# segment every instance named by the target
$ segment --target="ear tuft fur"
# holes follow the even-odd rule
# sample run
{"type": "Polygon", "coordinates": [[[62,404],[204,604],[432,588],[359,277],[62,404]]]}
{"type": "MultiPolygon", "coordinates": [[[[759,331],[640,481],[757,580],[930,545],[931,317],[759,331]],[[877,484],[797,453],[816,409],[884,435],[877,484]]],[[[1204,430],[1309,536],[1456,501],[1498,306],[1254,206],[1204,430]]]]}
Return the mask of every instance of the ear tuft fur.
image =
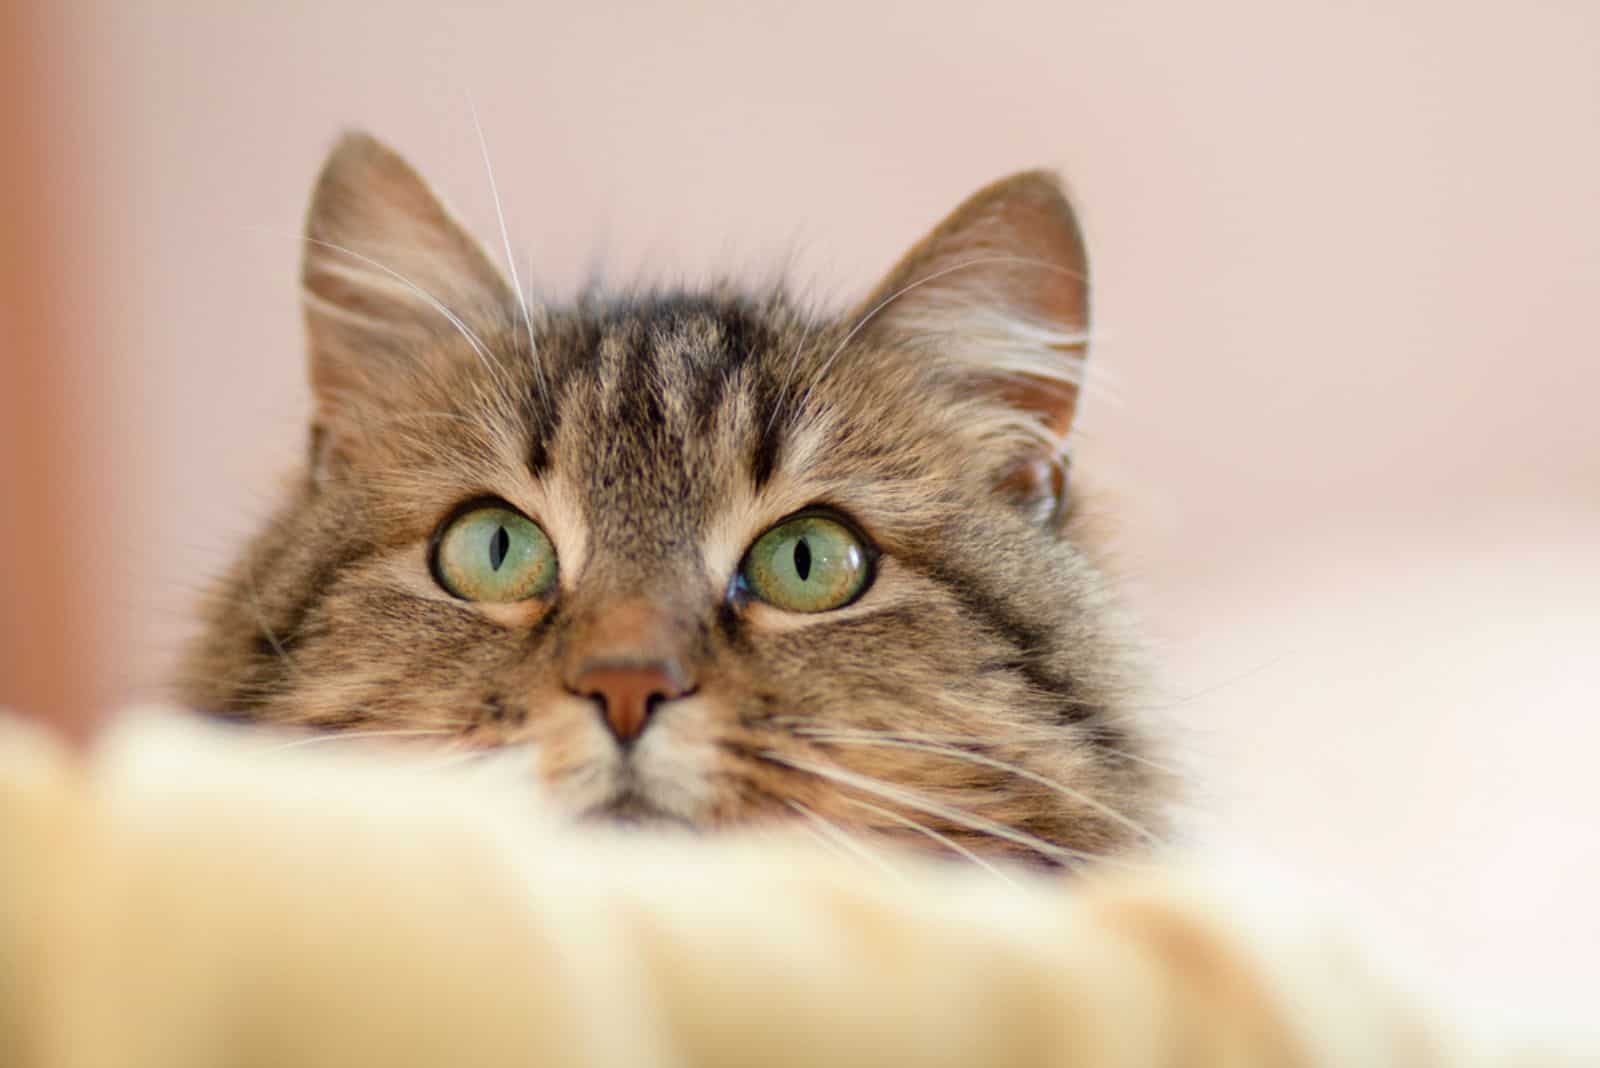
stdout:
{"type": "Polygon", "coordinates": [[[862,336],[876,345],[913,352],[955,381],[965,395],[987,395],[1005,403],[1006,421],[1033,441],[1000,472],[997,489],[1035,512],[1054,516],[1059,510],[1065,485],[1065,443],[1076,410],[1088,340],[1089,316],[1088,262],[1080,227],[1056,177],[1045,171],[1029,171],[997,181],[971,196],[904,256],[859,308],[862,336]]]}
{"type": "Polygon", "coordinates": [[[327,453],[337,445],[335,428],[345,407],[370,397],[379,384],[395,377],[396,361],[427,348],[429,340],[447,334],[464,338],[476,349],[482,346],[469,324],[510,307],[515,297],[486,253],[456,220],[417,172],[393,150],[364,132],[344,134],[329,155],[316,182],[306,220],[302,283],[310,356],[310,376],[319,414],[313,432],[314,467],[320,467],[327,453]]]}

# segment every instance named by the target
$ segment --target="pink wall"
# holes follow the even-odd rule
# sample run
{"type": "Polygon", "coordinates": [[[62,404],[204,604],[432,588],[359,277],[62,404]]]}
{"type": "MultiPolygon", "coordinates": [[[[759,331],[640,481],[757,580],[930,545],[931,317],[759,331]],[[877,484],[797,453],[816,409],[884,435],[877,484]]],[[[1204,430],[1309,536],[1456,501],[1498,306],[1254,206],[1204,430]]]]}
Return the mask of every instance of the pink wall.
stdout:
{"type": "Polygon", "coordinates": [[[364,125],[408,152],[484,235],[495,219],[468,107],[476,101],[517,245],[550,292],[565,293],[598,262],[614,276],[698,277],[713,266],[767,270],[784,261],[822,294],[856,293],[933,219],[989,177],[1039,163],[1064,169],[1084,209],[1098,268],[1098,380],[1082,422],[1082,464],[1110,487],[1122,567],[1166,652],[1165,715],[1177,723],[1182,757],[1205,768],[1196,825],[1351,891],[1473,986],[1529,992],[1600,976],[1600,819],[1595,651],[1600,638],[1600,325],[1600,7],[1591,4],[1160,2],[993,5],[521,4],[448,11],[436,3],[219,4],[155,0],[77,5],[78,47],[59,57],[87,90],[80,129],[96,170],[95,245],[82,254],[83,277],[113,308],[103,332],[126,403],[128,523],[119,545],[134,590],[124,606],[144,680],[157,673],[184,619],[186,598],[268,506],[275,476],[303,444],[295,234],[314,167],[340,127],[364,125]]]}

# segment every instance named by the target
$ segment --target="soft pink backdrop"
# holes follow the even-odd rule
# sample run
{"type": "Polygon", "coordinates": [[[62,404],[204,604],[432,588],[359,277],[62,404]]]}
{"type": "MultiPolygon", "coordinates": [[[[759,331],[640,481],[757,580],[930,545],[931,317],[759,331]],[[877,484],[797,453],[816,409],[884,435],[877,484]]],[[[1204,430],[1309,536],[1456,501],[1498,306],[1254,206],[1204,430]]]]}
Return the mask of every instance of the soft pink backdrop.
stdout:
{"type": "Polygon", "coordinates": [[[523,4],[446,9],[437,4],[77,2],[58,63],[84,94],[69,136],[92,166],[92,244],[78,253],[79,276],[111,309],[101,331],[123,408],[104,428],[120,445],[126,513],[104,544],[125,562],[131,593],[109,606],[136,638],[130,671],[142,685],[160,677],[195,589],[266,510],[276,478],[304,443],[295,235],[318,158],[343,126],[367,126],[408,153],[482,235],[495,220],[471,115],[481,117],[516,244],[545,290],[562,295],[590,273],[697,278],[714,268],[789,272],[823,296],[857,293],[926,226],[974,187],[1009,170],[1044,164],[1062,168],[1082,205],[1096,258],[1100,344],[1080,441],[1083,466],[1113,490],[1121,570],[1165,652],[1164,710],[1202,781],[1192,812],[1199,833],[1244,847],[1348,892],[1475,991],[1568,996],[1600,979],[1597,644],[1600,640],[1600,326],[1600,6],[1587,3],[1132,2],[1113,4],[523,4]]]}

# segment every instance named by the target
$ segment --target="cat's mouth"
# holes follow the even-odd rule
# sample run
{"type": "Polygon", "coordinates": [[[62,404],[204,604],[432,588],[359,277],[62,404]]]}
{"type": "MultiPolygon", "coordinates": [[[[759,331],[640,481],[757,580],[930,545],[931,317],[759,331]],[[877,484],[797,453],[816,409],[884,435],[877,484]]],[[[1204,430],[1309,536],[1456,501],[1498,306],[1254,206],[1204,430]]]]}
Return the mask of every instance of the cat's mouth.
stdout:
{"type": "Polygon", "coordinates": [[[628,826],[668,826],[693,830],[694,824],[683,816],[671,812],[659,806],[630,787],[610,800],[594,806],[582,813],[579,818],[581,822],[597,822],[628,826]]]}

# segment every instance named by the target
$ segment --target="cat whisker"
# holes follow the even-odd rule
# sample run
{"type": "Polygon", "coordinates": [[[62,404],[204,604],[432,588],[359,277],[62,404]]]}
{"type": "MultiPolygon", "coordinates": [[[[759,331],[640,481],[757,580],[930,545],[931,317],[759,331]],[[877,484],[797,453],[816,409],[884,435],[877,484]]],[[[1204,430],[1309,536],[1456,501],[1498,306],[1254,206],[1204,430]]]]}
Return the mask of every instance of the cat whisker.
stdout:
{"type": "Polygon", "coordinates": [[[500,390],[503,399],[509,397],[509,385],[504,378],[504,372],[479,336],[468,327],[462,318],[431,293],[399,272],[378,261],[340,244],[304,235],[302,240],[310,244],[337,252],[372,268],[399,283],[443,317],[469,344],[486,372],[500,390]]]}
{"type": "Polygon", "coordinates": [[[1061,743],[1060,727],[1006,722],[1000,733],[980,733],[906,730],[895,728],[882,728],[820,725],[816,716],[776,716],[770,722],[790,733],[809,738],[820,734],[835,735],[839,741],[888,738],[904,740],[928,745],[945,746],[979,751],[1025,748],[1031,745],[1048,745],[1061,743]]]}
{"type": "Polygon", "coordinates": [[[1025,725],[1007,724],[1004,733],[989,734],[955,733],[942,733],[861,727],[819,727],[816,715],[780,715],[771,717],[768,722],[798,734],[807,734],[818,731],[869,738],[884,737],[903,738],[933,744],[964,746],[1010,746],[1060,738],[1059,728],[1044,728],[1030,729],[1025,725]]]}
{"type": "Polygon", "coordinates": [[[796,800],[786,798],[785,805],[808,821],[821,839],[833,846],[840,855],[850,856],[867,862],[878,869],[897,876],[901,875],[886,859],[808,806],[796,800]]]}
{"type": "Polygon", "coordinates": [[[954,746],[928,743],[890,735],[876,736],[820,728],[799,732],[817,740],[923,752],[999,770],[1047,788],[1100,814],[1132,831],[1149,842],[1158,843],[1160,838],[1141,824],[1104,803],[1068,786],[1018,765],[954,746]]]}
{"type": "Polygon", "coordinates": [[[765,751],[760,755],[765,760],[844,785],[894,802],[903,806],[1012,843],[1053,860],[1075,863],[1095,859],[1089,854],[1053,843],[1031,834],[953,806],[943,804],[906,789],[888,784],[876,779],[834,766],[791,757],[774,751],[765,751]]]}
{"type": "Polygon", "coordinates": [[[498,189],[484,132],[475,106],[469,93],[468,100],[469,108],[482,155],[500,229],[507,265],[526,331],[529,350],[529,359],[539,384],[539,394],[546,404],[550,403],[549,393],[542,366],[539,362],[535,337],[527,300],[523,291],[512,250],[502,201],[498,189]]]}
{"type": "MultiPolygon", "coordinates": [[[[1034,742],[1046,743],[1060,739],[1059,729],[1039,727],[1031,730],[1021,725],[1011,725],[1009,734],[1001,735],[939,734],[897,730],[876,730],[869,728],[818,728],[814,716],[772,716],[769,722],[803,735],[822,730],[860,737],[890,737],[936,745],[1013,747],[1034,742]]],[[[1179,769],[1151,758],[1096,741],[1096,749],[1148,767],[1167,775],[1182,779],[1183,774],[1179,769]]],[[[1131,711],[1153,710],[1164,711],[1163,706],[1124,706],[1131,711]]]]}
{"type": "MultiPolygon", "coordinates": [[[[826,833],[810,819],[804,819],[799,825],[810,838],[821,846],[828,852],[836,856],[847,858],[851,856],[836,839],[826,833]]],[[[768,829],[762,837],[776,837],[776,833],[768,829]]]]}
{"type": "Polygon", "coordinates": [[[872,813],[881,818],[925,836],[983,869],[1006,883],[1015,886],[1017,882],[998,868],[974,852],[949,837],[920,822],[878,805],[856,798],[846,797],[846,803],[872,813]]]}

